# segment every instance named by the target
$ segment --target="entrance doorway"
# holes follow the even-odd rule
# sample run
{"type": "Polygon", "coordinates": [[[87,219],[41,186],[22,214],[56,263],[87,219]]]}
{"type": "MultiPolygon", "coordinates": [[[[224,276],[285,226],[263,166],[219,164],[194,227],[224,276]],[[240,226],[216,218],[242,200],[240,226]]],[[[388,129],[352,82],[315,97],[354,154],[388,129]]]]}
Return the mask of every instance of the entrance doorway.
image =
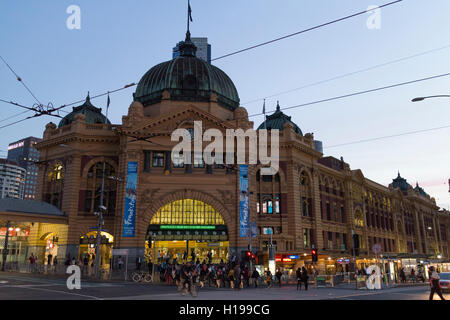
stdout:
{"type": "Polygon", "coordinates": [[[182,199],[171,202],[159,209],[152,219],[148,228],[145,249],[146,260],[152,262],[161,263],[164,261],[183,263],[187,261],[197,261],[209,263],[215,263],[226,262],[229,257],[229,245],[227,227],[221,214],[210,205],[204,202],[193,199],[182,199]]]}
{"type": "MultiPolygon", "coordinates": [[[[96,243],[97,231],[93,231],[88,233],[80,238],[79,255],[78,259],[83,262],[85,257],[89,258],[88,259],[88,266],[93,266],[95,259],[95,249],[96,243]]],[[[110,234],[106,232],[102,231],[101,234],[100,263],[101,268],[109,270],[110,266],[110,262],[112,254],[112,248],[114,241],[114,237],[110,234]]]]}

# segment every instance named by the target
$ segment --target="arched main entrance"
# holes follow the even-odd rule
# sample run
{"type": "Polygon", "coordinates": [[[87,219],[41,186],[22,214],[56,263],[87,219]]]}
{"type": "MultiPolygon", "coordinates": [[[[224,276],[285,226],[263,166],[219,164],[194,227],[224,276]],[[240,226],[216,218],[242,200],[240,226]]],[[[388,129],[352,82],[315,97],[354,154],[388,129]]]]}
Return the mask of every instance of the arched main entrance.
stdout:
{"type": "Polygon", "coordinates": [[[207,203],[200,200],[185,198],[179,200],[173,201],[165,205],[158,210],[151,220],[148,228],[145,247],[145,254],[147,261],[156,261],[160,263],[165,259],[171,262],[175,259],[178,263],[182,263],[188,260],[197,260],[209,262],[209,254],[212,263],[220,263],[221,260],[227,261],[229,256],[229,243],[227,226],[221,214],[213,207],[207,203]]]}

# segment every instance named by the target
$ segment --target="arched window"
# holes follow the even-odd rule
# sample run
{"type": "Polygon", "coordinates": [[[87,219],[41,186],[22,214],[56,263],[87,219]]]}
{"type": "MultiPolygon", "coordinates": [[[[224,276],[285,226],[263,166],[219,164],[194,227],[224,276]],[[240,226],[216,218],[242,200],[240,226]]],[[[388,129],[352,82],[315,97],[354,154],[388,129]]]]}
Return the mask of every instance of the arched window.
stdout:
{"type": "Polygon", "coordinates": [[[212,206],[202,201],[191,199],[184,199],[171,202],[159,209],[152,219],[150,224],[155,225],[225,225],[225,221],[219,212],[215,210],[212,206]]]}
{"type": "Polygon", "coordinates": [[[60,162],[52,166],[47,175],[48,179],[44,187],[44,192],[43,197],[44,201],[53,205],[61,209],[62,201],[63,190],[64,176],[64,166],[60,162]]]}
{"type": "Polygon", "coordinates": [[[98,162],[91,166],[88,171],[86,179],[86,187],[84,191],[84,208],[80,208],[81,211],[92,213],[99,210],[101,194],[101,188],[103,177],[103,164],[105,165],[104,178],[104,183],[103,204],[107,209],[107,213],[110,215],[114,214],[116,201],[116,190],[117,182],[108,178],[115,175],[115,168],[108,163],[98,162]]]}

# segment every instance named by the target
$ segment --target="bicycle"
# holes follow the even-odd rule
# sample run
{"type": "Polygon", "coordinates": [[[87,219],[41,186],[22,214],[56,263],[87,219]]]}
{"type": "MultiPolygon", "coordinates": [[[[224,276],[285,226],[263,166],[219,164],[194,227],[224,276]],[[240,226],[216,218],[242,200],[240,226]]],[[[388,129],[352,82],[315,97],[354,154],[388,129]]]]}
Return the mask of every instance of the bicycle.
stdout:
{"type": "Polygon", "coordinates": [[[131,278],[135,283],[143,281],[145,282],[150,283],[152,282],[152,276],[150,273],[146,272],[138,271],[136,271],[132,273],[131,278]]]}

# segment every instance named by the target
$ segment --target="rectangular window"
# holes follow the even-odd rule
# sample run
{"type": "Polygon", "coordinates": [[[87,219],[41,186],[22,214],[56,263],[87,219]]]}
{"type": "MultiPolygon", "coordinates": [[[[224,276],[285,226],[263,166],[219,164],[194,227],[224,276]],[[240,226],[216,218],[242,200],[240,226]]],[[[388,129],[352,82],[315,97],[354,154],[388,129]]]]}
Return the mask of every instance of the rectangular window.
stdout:
{"type": "Polygon", "coordinates": [[[164,167],[164,152],[153,152],[152,155],[152,166],[155,167],[164,167]]]}
{"type": "Polygon", "coordinates": [[[278,193],[275,197],[275,213],[278,214],[280,213],[280,196],[278,193]]]}
{"type": "Polygon", "coordinates": [[[309,240],[308,242],[309,234],[308,229],[304,228],[303,231],[303,240],[304,248],[309,248],[309,240]]]}
{"type": "Polygon", "coordinates": [[[340,214],[341,222],[344,223],[345,223],[345,210],[344,206],[341,206],[340,209],[340,214]]]}
{"type": "Polygon", "coordinates": [[[176,168],[184,168],[184,156],[181,152],[178,154],[174,154],[173,157],[173,167],[176,168]]]}

